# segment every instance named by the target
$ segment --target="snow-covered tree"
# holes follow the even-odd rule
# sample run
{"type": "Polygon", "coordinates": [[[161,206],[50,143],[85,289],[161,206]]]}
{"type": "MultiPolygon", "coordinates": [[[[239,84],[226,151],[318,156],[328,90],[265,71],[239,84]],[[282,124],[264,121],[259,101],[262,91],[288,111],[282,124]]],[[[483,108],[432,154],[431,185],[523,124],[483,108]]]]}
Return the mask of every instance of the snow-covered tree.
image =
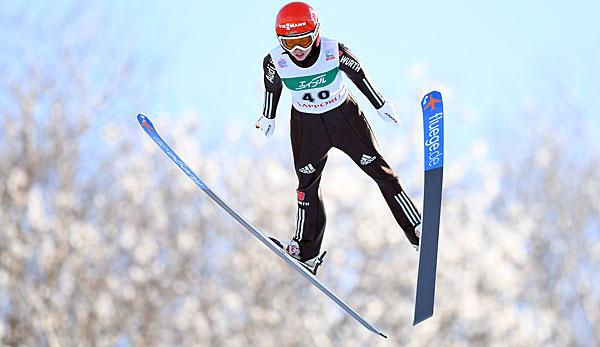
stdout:
{"type": "MultiPolygon", "coordinates": [[[[39,46],[20,45],[21,40],[6,41],[0,59],[0,120],[0,341],[1,345],[100,346],[374,346],[378,345],[449,346],[598,345],[600,326],[598,274],[600,197],[600,157],[591,137],[564,120],[561,128],[540,126],[537,132],[507,132],[471,142],[466,149],[447,145],[435,317],[415,327],[411,326],[418,257],[395,223],[376,186],[343,154],[333,150],[321,184],[329,219],[323,247],[330,252],[319,275],[342,298],[390,336],[386,341],[362,328],[257,241],[207,197],[161,153],[136,124],[135,113],[116,116],[116,110],[135,109],[136,97],[128,87],[135,81],[135,64],[125,56],[102,60],[101,24],[89,25],[99,19],[83,15],[53,22],[64,33],[51,40],[25,16],[2,22],[3,33],[37,39],[39,46]],[[45,59],[33,59],[31,47],[39,47],[45,59]],[[496,148],[515,145],[510,156],[496,148]],[[15,57],[23,62],[15,68],[15,57]]],[[[191,113],[177,117],[153,117],[156,126],[182,157],[232,206],[267,234],[288,238],[293,233],[295,220],[295,181],[288,139],[278,136],[268,142],[252,129],[253,118],[245,126],[231,125],[219,145],[205,146],[199,115],[191,113]]],[[[422,197],[421,142],[419,106],[401,106],[406,124],[397,134],[381,133],[381,149],[418,202],[422,197]]],[[[447,142],[461,128],[460,105],[453,104],[454,114],[447,114],[447,142]]],[[[577,119],[577,110],[557,101],[555,119],[577,119]]],[[[420,79],[410,100],[418,100],[421,90],[420,79]]]]}

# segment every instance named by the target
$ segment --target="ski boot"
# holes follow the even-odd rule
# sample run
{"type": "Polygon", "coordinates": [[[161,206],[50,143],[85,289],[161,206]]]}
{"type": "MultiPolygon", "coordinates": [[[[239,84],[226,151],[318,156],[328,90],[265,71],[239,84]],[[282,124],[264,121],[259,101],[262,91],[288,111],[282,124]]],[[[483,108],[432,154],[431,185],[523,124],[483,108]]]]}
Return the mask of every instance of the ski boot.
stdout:
{"type": "Polygon", "coordinates": [[[281,241],[271,237],[269,238],[278,246],[283,249],[294,259],[301,265],[314,275],[316,275],[318,269],[323,262],[323,259],[326,254],[326,250],[319,255],[311,259],[306,260],[302,261],[300,257],[300,249],[299,244],[297,240],[293,239],[289,241],[281,241]]]}

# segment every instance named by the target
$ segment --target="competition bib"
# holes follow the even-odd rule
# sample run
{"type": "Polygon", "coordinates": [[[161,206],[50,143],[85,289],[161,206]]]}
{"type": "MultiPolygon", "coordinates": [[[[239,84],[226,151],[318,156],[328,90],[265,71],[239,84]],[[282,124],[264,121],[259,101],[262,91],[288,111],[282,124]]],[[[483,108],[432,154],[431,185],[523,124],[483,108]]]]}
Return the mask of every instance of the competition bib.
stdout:
{"type": "Polygon", "coordinates": [[[281,47],[277,47],[270,53],[276,69],[284,84],[291,91],[292,97],[292,104],[295,109],[305,113],[320,114],[337,107],[342,104],[346,97],[348,92],[339,69],[339,51],[338,42],[327,38],[321,38],[320,51],[318,59],[311,67],[305,68],[300,67],[293,63],[289,55],[285,54],[281,47]]]}

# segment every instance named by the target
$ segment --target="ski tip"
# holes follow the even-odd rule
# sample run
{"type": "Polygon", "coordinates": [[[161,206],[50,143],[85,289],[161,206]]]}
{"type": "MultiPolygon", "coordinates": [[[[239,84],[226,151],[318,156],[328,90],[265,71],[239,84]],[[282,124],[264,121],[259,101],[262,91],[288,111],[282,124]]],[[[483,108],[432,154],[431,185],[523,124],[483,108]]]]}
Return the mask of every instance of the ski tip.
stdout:
{"type": "Polygon", "coordinates": [[[429,92],[425,95],[425,97],[434,95],[437,96],[441,96],[441,93],[439,91],[433,90],[429,92]]]}
{"type": "Polygon", "coordinates": [[[388,337],[384,334],[382,332],[378,332],[380,336],[381,336],[387,339],[388,337]]]}
{"type": "Polygon", "coordinates": [[[424,107],[429,104],[434,102],[436,103],[441,102],[442,98],[441,93],[437,91],[431,91],[424,96],[421,102],[421,105],[424,107]],[[433,99],[433,101],[429,100],[432,99],[433,99]]]}
{"type": "Polygon", "coordinates": [[[154,126],[153,125],[149,118],[143,114],[139,113],[137,117],[139,123],[145,131],[149,133],[151,132],[155,132],[154,126]]]}

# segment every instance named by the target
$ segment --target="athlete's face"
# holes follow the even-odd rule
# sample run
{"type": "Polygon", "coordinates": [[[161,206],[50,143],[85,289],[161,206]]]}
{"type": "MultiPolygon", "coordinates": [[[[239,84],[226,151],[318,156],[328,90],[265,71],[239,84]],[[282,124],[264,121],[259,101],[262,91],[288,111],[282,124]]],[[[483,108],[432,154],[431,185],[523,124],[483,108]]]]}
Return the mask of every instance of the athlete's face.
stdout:
{"type": "Polygon", "coordinates": [[[312,45],[309,49],[305,50],[304,51],[297,47],[292,50],[291,53],[293,55],[295,59],[299,61],[303,61],[308,55],[311,51],[312,49],[312,45]]]}

